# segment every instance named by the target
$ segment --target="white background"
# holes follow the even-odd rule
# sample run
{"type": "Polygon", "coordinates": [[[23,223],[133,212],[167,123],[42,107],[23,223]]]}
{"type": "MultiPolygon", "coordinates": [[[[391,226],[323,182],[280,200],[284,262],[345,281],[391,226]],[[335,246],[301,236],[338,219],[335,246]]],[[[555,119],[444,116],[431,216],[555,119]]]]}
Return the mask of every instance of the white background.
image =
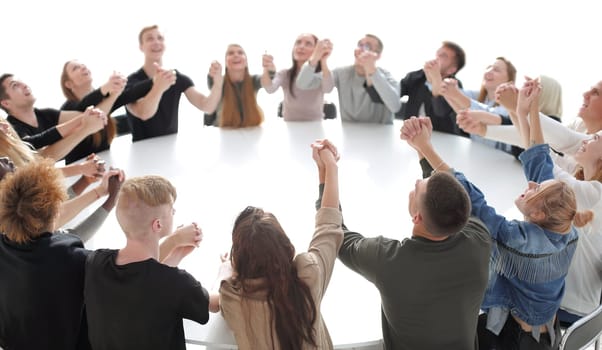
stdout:
{"type": "MultiPolygon", "coordinates": [[[[379,65],[392,72],[396,79],[400,79],[409,71],[420,68],[424,61],[433,57],[442,40],[452,40],[463,46],[467,54],[467,66],[457,75],[468,89],[479,88],[484,68],[498,56],[504,56],[515,64],[519,72],[519,84],[523,75],[545,74],[557,79],[564,87],[564,120],[573,118],[582,102],[581,94],[602,78],[599,13],[593,1],[470,1],[466,0],[400,1],[371,0],[325,1],[308,0],[292,2],[279,0],[236,1],[141,1],[113,0],[93,1],[81,0],[29,1],[5,1],[2,6],[0,72],[15,73],[31,86],[38,100],[37,107],[59,107],[64,100],[59,85],[60,72],[65,61],[76,58],[88,64],[95,78],[95,86],[102,84],[114,69],[128,75],[142,65],[143,57],[138,48],[137,35],[142,26],[159,24],[166,36],[167,49],[163,65],[179,69],[191,77],[202,91],[207,91],[205,78],[210,62],[215,59],[222,61],[227,44],[237,42],[247,50],[251,73],[261,73],[261,56],[266,50],[274,56],[278,68],[290,67],[290,53],[294,40],[299,33],[311,32],[322,38],[328,37],[336,44],[329,64],[332,68],[352,63],[355,44],[366,32],[381,36],[385,48],[379,65]]],[[[268,97],[264,91],[258,96],[267,116],[281,98],[280,92],[268,97]]]]}

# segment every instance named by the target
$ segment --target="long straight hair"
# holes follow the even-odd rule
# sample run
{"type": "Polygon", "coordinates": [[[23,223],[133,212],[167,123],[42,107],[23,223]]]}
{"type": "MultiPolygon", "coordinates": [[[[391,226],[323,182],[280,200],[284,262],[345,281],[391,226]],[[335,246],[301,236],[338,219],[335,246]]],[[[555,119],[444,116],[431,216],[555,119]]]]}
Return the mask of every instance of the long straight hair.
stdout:
{"type": "MultiPolygon", "coordinates": [[[[299,74],[300,66],[304,63],[299,63],[295,60],[294,55],[294,48],[293,46],[292,59],[292,68],[288,69],[287,73],[289,80],[289,89],[291,96],[295,97],[294,90],[296,76],[299,74]]],[[[321,61],[318,61],[315,72],[321,72],[321,61]]],[[[318,37],[313,34],[310,34],[314,40],[314,46],[318,41],[318,37]]]]}
{"type": "MultiPolygon", "coordinates": [[[[114,119],[109,116],[106,126],[102,129],[92,135],[94,147],[99,147],[102,141],[103,137],[106,137],[108,145],[110,144],[116,135],[116,123],[114,119]]],[[[79,103],[80,101],[70,88],[66,87],[66,83],[70,80],[67,70],[67,66],[72,61],[68,61],[64,64],[63,68],[60,81],[62,91],[67,101],[79,103]]]]}
{"type": "Polygon", "coordinates": [[[261,289],[267,292],[267,301],[270,311],[270,324],[274,325],[277,338],[281,349],[296,350],[301,350],[305,342],[317,347],[313,327],[317,317],[317,310],[309,287],[297,276],[297,269],[294,263],[295,250],[292,244],[273,214],[264,212],[261,208],[248,207],[239,214],[235,222],[232,234],[233,242],[231,252],[232,261],[236,274],[235,281],[241,284],[243,292],[243,296],[251,294],[261,289]],[[258,287],[246,282],[258,278],[264,279],[265,283],[258,287]]]}

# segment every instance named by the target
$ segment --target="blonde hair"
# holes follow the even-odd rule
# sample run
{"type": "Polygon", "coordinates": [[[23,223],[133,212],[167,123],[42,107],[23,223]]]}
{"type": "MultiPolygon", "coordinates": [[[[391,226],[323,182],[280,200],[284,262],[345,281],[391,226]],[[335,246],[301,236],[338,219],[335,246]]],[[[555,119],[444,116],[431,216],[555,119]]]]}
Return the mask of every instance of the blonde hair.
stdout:
{"type": "Polygon", "coordinates": [[[25,243],[38,236],[53,229],[54,223],[59,213],[61,205],[67,198],[63,177],[60,171],[55,166],[53,161],[49,159],[41,159],[20,167],[13,173],[8,173],[0,183],[0,230],[12,241],[19,243],[25,243]]]}
{"type": "Polygon", "coordinates": [[[37,158],[37,154],[32,150],[26,142],[22,141],[11,125],[5,119],[0,117],[0,123],[4,123],[8,125],[8,128],[7,132],[0,132],[0,156],[10,158],[17,167],[20,167],[31,162],[37,158]]]}
{"type": "Polygon", "coordinates": [[[562,116],[562,87],[558,81],[548,76],[544,75],[539,76],[540,83],[542,87],[541,93],[539,99],[539,108],[542,113],[550,116],[554,116],[560,119],[562,116]]]}
{"type": "Polygon", "coordinates": [[[127,235],[130,231],[130,226],[143,224],[148,220],[152,220],[156,209],[161,206],[173,203],[176,200],[177,194],[175,187],[166,179],[160,176],[151,175],[136,177],[126,180],[121,187],[119,194],[117,206],[117,219],[127,235]]]}
{"type": "Polygon", "coordinates": [[[577,204],[575,194],[573,190],[569,185],[562,181],[555,181],[555,182],[536,194],[527,201],[536,207],[544,213],[544,218],[538,222],[533,222],[543,228],[554,232],[563,233],[568,232],[573,224],[578,227],[582,227],[593,219],[593,212],[589,210],[582,212],[577,212],[577,204]]]}

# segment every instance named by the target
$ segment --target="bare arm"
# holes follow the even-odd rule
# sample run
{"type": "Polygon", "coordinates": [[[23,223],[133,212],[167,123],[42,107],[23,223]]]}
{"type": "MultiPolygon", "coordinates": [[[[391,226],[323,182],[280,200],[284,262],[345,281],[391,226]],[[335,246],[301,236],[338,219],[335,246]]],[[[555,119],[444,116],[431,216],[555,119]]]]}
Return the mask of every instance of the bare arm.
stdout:
{"type": "Polygon", "coordinates": [[[222,92],[223,80],[221,64],[214,60],[210,66],[209,75],[213,80],[213,85],[208,96],[206,96],[200,92],[193,86],[188,88],[185,92],[185,94],[190,103],[200,110],[206,113],[213,113],[216,109],[220,101],[222,92]]]}
{"type": "Polygon", "coordinates": [[[172,234],[168,236],[161,242],[159,259],[162,263],[173,267],[178,266],[182,259],[190,253],[194,248],[198,247],[203,237],[202,231],[195,222],[186,226],[182,226],[176,229],[172,234]]]}
{"type": "Polygon", "coordinates": [[[176,74],[174,70],[166,70],[155,64],[156,72],[153,78],[153,84],[151,89],[146,95],[135,102],[126,105],[127,110],[136,117],[142,120],[147,120],[151,118],[155,115],[163,93],[176,82],[176,74]]]}
{"type": "Polygon", "coordinates": [[[277,71],[273,61],[273,56],[266,53],[262,56],[262,60],[263,72],[261,78],[261,86],[265,89],[266,87],[269,88],[272,86],[272,80],[273,74],[277,71]]]}

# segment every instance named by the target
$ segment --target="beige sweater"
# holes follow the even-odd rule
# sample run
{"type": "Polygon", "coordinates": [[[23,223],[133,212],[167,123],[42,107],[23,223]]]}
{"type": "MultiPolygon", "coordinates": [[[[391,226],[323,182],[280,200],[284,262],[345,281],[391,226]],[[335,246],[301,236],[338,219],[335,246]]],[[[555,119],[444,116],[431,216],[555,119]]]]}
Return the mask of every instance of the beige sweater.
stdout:
{"type": "MultiPolygon", "coordinates": [[[[315,338],[318,345],[317,349],[332,349],[333,345],[329,334],[320,312],[321,301],[329,283],[336,258],[343,239],[343,234],[341,226],[342,220],[341,212],[334,208],[321,208],[316,215],[316,225],[315,232],[309,246],[308,252],[298,254],[294,259],[300,279],[309,286],[318,312],[318,316],[314,325],[315,338]]],[[[240,285],[229,279],[223,281],[220,288],[221,308],[223,316],[234,333],[239,349],[244,350],[266,350],[271,349],[280,350],[273,324],[269,324],[270,312],[268,305],[265,299],[266,291],[260,291],[249,297],[243,299],[241,295],[242,290],[240,285]],[[248,315],[248,319],[244,319],[244,315],[248,315]]],[[[306,345],[304,349],[314,348],[306,345]]]]}

